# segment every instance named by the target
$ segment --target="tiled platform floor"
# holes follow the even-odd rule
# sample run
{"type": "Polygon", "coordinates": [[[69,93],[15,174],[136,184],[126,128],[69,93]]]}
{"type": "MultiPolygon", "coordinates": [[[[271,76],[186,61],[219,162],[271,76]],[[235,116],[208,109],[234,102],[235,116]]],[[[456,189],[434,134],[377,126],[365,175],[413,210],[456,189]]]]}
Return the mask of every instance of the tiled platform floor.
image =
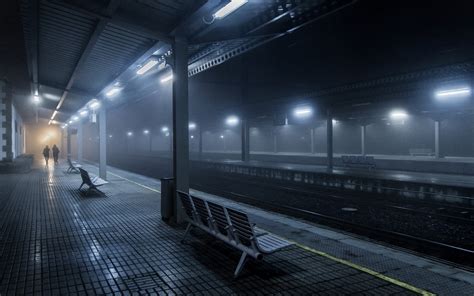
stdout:
{"type": "Polygon", "coordinates": [[[110,184],[104,187],[105,196],[85,196],[77,190],[80,184],[80,176],[64,174],[65,167],[37,169],[26,175],[0,175],[0,295],[29,294],[59,295],[130,294],[205,294],[217,295],[240,294],[291,294],[296,295],[313,294],[382,295],[415,293],[388,281],[295,246],[266,258],[263,262],[252,262],[246,266],[241,278],[234,280],[231,275],[239,257],[239,253],[199,232],[194,233],[193,239],[188,244],[180,244],[183,228],[172,228],[161,221],[159,213],[159,197],[157,193],[113,175],[109,175],[110,184]]]}

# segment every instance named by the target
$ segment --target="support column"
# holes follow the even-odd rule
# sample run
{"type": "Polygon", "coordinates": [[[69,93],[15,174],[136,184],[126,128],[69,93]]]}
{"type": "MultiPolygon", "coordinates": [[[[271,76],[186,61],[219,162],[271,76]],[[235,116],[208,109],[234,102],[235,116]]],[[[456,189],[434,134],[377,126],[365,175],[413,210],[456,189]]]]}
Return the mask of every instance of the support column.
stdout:
{"type": "Polygon", "coordinates": [[[315,152],[315,128],[311,128],[310,131],[311,148],[311,153],[314,154],[315,152]]]}
{"type": "Polygon", "coordinates": [[[107,164],[106,145],[107,141],[106,126],[106,112],[105,107],[100,108],[99,117],[99,177],[105,180],[106,180],[107,176],[107,164]]]}
{"type": "Polygon", "coordinates": [[[277,141],[277,135],[276,128],[277,127],[273,126],[273,152],[276,153],[278,152],[277,141]]]}
{"type": "Polygon", "coordinates": [[[332,115],[330,111],[328,111],[327,114],[327,170],[332,172],[333,168],[333,128],[332,115]]]}
{"type": "Polygon", "coordinates": [[[83,127],[82,122],[80,122],[78,123],[77,134],[77,159],[78,163],[82,163],[83,161],[83,127]]]}
{"type": "Polygon", "coordinates": [[[71,158],[71,128],[69,127],[68,126],[67,131],[66,147],[67,149],[67,159],[70,160],[71,158]]]}
{"type": "Polygon", "coordinates": [[[199,160],[202,160],[203,144],[203,140],[202,135],[203,137],[202,128],[203,127],[199,127],[199,133],[198,137],[199,135],[198,144],[198,154],[199,160]]]}
{"type": "MultiPolygon", "coordinates": [[[[173,77],[173,171],[176,190],[187,192],[189,191],[189,151],[188,110],[188,63],[187,40],[183,37],[176,37],[173,46],[173,62],[174,66],[173,77]]],[[[183,222],[183,215],[179,200],[175,194],[174,211],[174,218],[177,223],[183,222]]]]}
{"type": "Polygon", "coordinates": [[[244,163],[245,162],[249,161],[250,157],[250,149],[249,128],[249,124],[247,119],[243,119],[241,122],[241,134],[242,138],[241,145],[241,159],[244,163]]]}
{"type": "Polygon", "coordinates": [[[441,158],[442,156],[440,152],[440,130],[441,124],[440,120],[435,120],[435,157],[437,158],[441,158]]]}
{"type": "Polygon", "coordinates": [[[362,125],[361,128],[361,152],[362,156],[365,156],[366,154],[366,140],[365,142],[366,136],[366,125],[362,125]]]}

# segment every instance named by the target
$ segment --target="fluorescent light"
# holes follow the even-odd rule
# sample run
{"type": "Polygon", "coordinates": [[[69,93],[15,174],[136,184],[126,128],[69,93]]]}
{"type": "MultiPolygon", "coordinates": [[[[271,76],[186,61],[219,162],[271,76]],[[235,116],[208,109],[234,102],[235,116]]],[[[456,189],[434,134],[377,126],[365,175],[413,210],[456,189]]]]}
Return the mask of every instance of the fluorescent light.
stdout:
{"type": "Polygon", "coordinates": [[[170,129],[166,126],[163,126],[161,130],[163,132],[168,132],[169,130],[170,129]]]}
{"type": "Polygon", "coordinates": [[[89,107],[94,110],[98,109],[99,107],[100,109],[100,105],[101,105],[99,101],[97,100],[93,100],[95,101],[90,102],[89,107]]]}
{"type": "Polygon", "coordinates": [[[192,122],[190,122],[189,125],[189,129],[192,130],[196,129],[196,124],[192,122]]]}
{"type": "Polygon", "coordinates": [[[160,81],[162,82],[160,83],[165,83],[173,79],[173,74],[170,74],[170,75],[163,77],[160,81]]]}
{"type": "Polygon", "coordinates": [[[247,0],[231,0],[229,3],[214,13],[214,17],[218,19],[221,19],[225,17],[233,12],[249,1],[247,0]]]}
{"type": "Polygon", "coordinates": [[[133,136],[133,132],[129,131],[128,133],[127,131],[127,136],[130,136],[128,137],[133,136]]]}
{"type": "Polygon", "coordinates": [[[394,110],[390,112],[390,117],[391,119],[400,120],[405,119],[409,116],[408,115],[405,111],[401,110],[394,110]]]}
{"type": "Polygon", "coordinates": [[[80,114],[82,117],[86,117],[88,115],[88,111],[86,110],[82,110],[81,112],[80,110],[80,114]]]}
{"type": "Polygon", "coordinates": [[[72,119],[74,121],[76,121],[80,118],[77,116],[73,116],[72,119]]]}
{"type": "Polygon", "coordinates": [[[68,123],[71,124],[74,122],[71,120],[70,119],[68,123]]]}
{"type": "Polygon", "coordinates": [[[139,75],[145,74],[148,71],[157,64],[158,64],[158,61],[155,59],[150,59],[147,63],[142,66],[136,73],[139,75]]]}
{"type": "Polygon", "coordinates": [[[121,90],[122,89],[118,87],[114,87],[110,89],[106,94],[107,97],[112,97],[119,93],[121,90]]]}
{"type": "Polygon", "coordinates": [[[236,126],[239,122],[239,118],[236,116],[232,115],[226,118],[226,124],[229,126],[236,126]]]}
{"type": "Polygon", "coordinates": [[[52,115],[51,119],[52,121],[55,117],[57,113],[57,110],[55,110],[52,115]]]}
{"type": "Polygon", "coordinates": [[[303,118],[311,116],[313,114],[313,110],[311,107],[307,107],[307,106],[305,107],[298,107],[294,109],[293,114],[297,117],[303,118]]]}
{"type": "Polygon", "coordinates": [[[468,87],[465,87],[461,88],[453,89],[437,91],[434,95],[438,98],[455,97],[460,97],[469,96],[471,93],[471,89],[468,87]]]}
{"type": "Polygon", "coordinates": [[[145,134],[149,134],[149,129],[148,131],[147,129],[142,132],[145,134]]]}

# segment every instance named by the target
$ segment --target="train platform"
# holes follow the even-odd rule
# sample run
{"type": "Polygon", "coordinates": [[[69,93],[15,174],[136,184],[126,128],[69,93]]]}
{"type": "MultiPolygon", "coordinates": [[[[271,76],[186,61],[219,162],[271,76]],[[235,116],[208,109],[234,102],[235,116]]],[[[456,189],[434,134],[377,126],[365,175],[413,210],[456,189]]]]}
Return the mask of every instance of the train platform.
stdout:
{"type": "MultiPolygon", "coordinates": [[[[232,275],[240,254],[199,231],[193,232],[190,240],[183,245],[180,241],[184,233],[184,227],[172,227],[162,221],[160,215],[160,182],[155,179],[109,167],[107,184],[102,187],[104,195],[87,195],[78,190],[81,180],[79,174],[67,174],[65,165],[43,168],[38,167],[26,174],[5,174],[0,182],[0,295],[31,294],[53,295],[164,294],[226,295],[230,294],[329,295],[433,295],[474,295],[474,274],[458,267],[370,241],[325,227],[228,200],[221,197],[193,190],[194,194],[246,211],[254,222],[263,229],[295,242],[294,246],[266,257],[260,262],[250,261],[239,278],[234,279],[232,275]]],[[[86,164],[87,171],[97,175],[98,168],[86,164]]]]}

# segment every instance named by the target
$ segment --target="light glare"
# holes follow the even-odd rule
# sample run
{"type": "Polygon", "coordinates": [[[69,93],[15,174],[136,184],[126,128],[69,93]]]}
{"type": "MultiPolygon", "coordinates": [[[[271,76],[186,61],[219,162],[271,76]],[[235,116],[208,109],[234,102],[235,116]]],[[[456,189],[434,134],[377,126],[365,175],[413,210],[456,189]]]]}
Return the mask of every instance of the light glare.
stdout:
{"type": "Polygon", "coordinates": [[[390,112],[390,118],[393,119],[398,120],[405,119],[409,116],[408,115],[405,111],[401,110],[394,110],[390,112]]]}
{"type": "Polygon", "coordinates": [[[169,129],[167,126],[163,126],[165,127],[162,127],[161,131],[166,133],[167,131],[168,133],[169,129]]]}
{"type": "Polygon", "coordinates": [[[293,112],[296,117],[304,118],[307,117],[311,116],[313,112],[312,108],[308,107],[296,107],[293,112]]]}
{"type": "Polygon", "coordinates": [[[214,17],[218,19],[221,19],[225,17],[233,12],[248,2],[248,0],[231,0],[228,4],[223,7],[216,12],[214,13],[214,17]]]}
{"type": "Polygon", "coordinates": [[[239,118],[236,116],[233,115],[228,117],[227,116],[226,123],[229,126],[236,126],[239,122],[239,118]]]}
{"type": "Polygon", "coordinates": [[[189,129],[192,130],[196,129],[196,124],[192,122],[190,122],[189,125],[189,129]]]}
{"type": "Polygon", "coordinates": [[[471,89],[468,87],[464,87],[462,88],[445,90],[441,90],[436,92],[435,95],[438,98],[457,97],[462,97],[469,96],[471,93],[471,89]]]}
{"type": "Polygon", "coordinates": [[[160,81],[162,82],[160,83],[165,83],[173,79],[173,74],[170,74],[170,75],[163,77],[160,81]]]}
{"type": "Polygon", "coordinates": [[[136,73],[139,75],[142,75],[149,71],[152,68],[157,64],[158,64],[158,61],[154,59],[151,59],[138,70],[137,71],[136,73]]]}
{"type": "Polygon", "coordinates": [[[145,134],[149,134],[149,129],[148,131],[147,129],[142,132],[145,134]]]}

